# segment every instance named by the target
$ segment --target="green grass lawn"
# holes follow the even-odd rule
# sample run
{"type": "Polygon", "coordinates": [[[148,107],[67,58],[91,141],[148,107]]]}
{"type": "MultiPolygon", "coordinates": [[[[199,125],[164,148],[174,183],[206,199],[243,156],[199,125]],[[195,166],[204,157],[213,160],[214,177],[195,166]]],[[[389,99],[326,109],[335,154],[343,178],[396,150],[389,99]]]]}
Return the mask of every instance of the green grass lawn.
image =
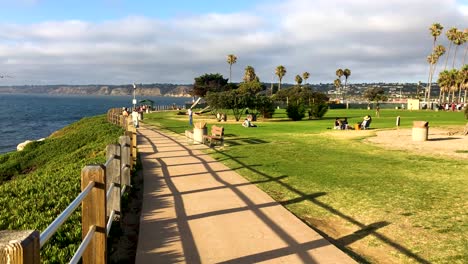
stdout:
{"type": "MultiPolygon", "coordinates": [[[[258,182],[258,186],[304,221],[327,236],[336,244],[361,261],[377,263],[383,262],[414,263],[420,262],[455,263],[468,263],[468,191],[467,161],[426,156],[408,152],[384,149],[362,142],[360,138],[346,139],[331,137],[327,133],[340,132],[330,130],[336,117],[347,117],[350,124],[361,121],[364,115],[370,114],[375,116],[373,111],[361,110],[330,110],[322,120],[288,121],[284,111],[277,112],[272,120],[254,122],[259,127],[246,129],[232,120],[222,124],[225,128],[225,148],[220,150],[213,149],[209,150],[212,155],[251,181],[258,182]]],[[[370,128],[383,129],[395,128],[396,117],[401,116],[401,127],[411,128],[413,120],[429,121],[430,127],[448,127],[465,125],[463,113],[423,111],[381,110],[381,118],[374,117],[370,128]]],[[[188,128],[188,117],[173,112],[146,114],[144,123],[153,124],[181,134],[188,128]]],[[[207,116],[195,116],[195,122],[201,120],[216,123],[213,117],[207,116]]]]}

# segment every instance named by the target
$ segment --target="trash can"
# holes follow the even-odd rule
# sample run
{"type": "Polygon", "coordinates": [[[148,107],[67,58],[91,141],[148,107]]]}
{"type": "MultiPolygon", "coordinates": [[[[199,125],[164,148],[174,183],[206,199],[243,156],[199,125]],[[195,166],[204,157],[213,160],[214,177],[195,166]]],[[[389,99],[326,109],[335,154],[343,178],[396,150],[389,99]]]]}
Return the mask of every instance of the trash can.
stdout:
{"type": "Polygon", "coordinates": [[[207,135],[207,131],[206,122],[197,122],[199,123],[195,123],[193,131],[193,143],[196,144],[203,144],[203,136],[206,135],[207,135]]]}
{"type": "Polygon", "coordinates": [[[428,136],[429,122],[425,121],[413,121],[412,136],[412,140],[415,141],[426,141],[428,140],[428,136]]]}

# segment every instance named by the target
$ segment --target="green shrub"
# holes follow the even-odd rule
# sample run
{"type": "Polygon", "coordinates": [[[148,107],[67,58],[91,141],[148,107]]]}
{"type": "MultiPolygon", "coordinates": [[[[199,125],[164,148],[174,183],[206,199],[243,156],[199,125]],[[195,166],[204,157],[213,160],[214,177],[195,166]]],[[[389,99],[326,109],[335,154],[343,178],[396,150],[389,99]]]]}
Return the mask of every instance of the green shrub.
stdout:
{"type": "Polygon", "coordinates": [[[320,103],[318,104],[313,104],[311,105],[310,114],[310,118],[313,119],[320,119],[325,115],[328,110],[328,105],[325,103],[320,103]]]}
{"type": "Polygon", "coordinates": [[[305,107],[303,104],[289,104],[286,110],[287,114],[287,116],[293,120],[294,121],[298,121],[305,117],[306,108],[305,107]]]}

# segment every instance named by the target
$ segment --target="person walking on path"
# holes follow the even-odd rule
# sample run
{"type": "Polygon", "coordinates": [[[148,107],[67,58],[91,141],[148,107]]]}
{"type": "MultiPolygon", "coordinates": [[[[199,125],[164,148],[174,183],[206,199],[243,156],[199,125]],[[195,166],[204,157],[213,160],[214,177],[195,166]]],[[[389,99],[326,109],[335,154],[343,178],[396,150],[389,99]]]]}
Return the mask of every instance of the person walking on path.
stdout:
{"type": "Polygon", "coordinates": [[[193,112],[191,108],[188,109],[189,121],[189,125],[192,126],[193,124],[193,112]]]}
{"type": "Polygon", "coordinates": [[[133,111],[131,115],[132,117],[133,124],[135,128],[138,128],[139,124],[139,114],[136,108],[134,109],[133,110],[133,111]]]}

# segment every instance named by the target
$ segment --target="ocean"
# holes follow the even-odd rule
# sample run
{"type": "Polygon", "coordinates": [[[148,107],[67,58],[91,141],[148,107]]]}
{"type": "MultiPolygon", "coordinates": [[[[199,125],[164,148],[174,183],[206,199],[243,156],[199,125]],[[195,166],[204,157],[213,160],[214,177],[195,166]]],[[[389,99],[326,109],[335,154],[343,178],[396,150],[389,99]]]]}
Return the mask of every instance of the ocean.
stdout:
{"type": "MultiPolygon", "coordinates": [[[[0,154],[16,150],[18,144],[27,140],[35,140],[46,137],[55,131],[79,120],[84,117],[105,114],[109,108],[132,107],[132,96],[107,96],[61,95],[12,94],[0,94],[0,111],[2,112],[0,120],[0,154]]],[[[156,105],[182,105],[186,102],[191,100],[191,98],[176,97],[156,97],[146,96],[140,99],[137,95],[137,100],[149,99],[154,101],[156,105]]]]}

